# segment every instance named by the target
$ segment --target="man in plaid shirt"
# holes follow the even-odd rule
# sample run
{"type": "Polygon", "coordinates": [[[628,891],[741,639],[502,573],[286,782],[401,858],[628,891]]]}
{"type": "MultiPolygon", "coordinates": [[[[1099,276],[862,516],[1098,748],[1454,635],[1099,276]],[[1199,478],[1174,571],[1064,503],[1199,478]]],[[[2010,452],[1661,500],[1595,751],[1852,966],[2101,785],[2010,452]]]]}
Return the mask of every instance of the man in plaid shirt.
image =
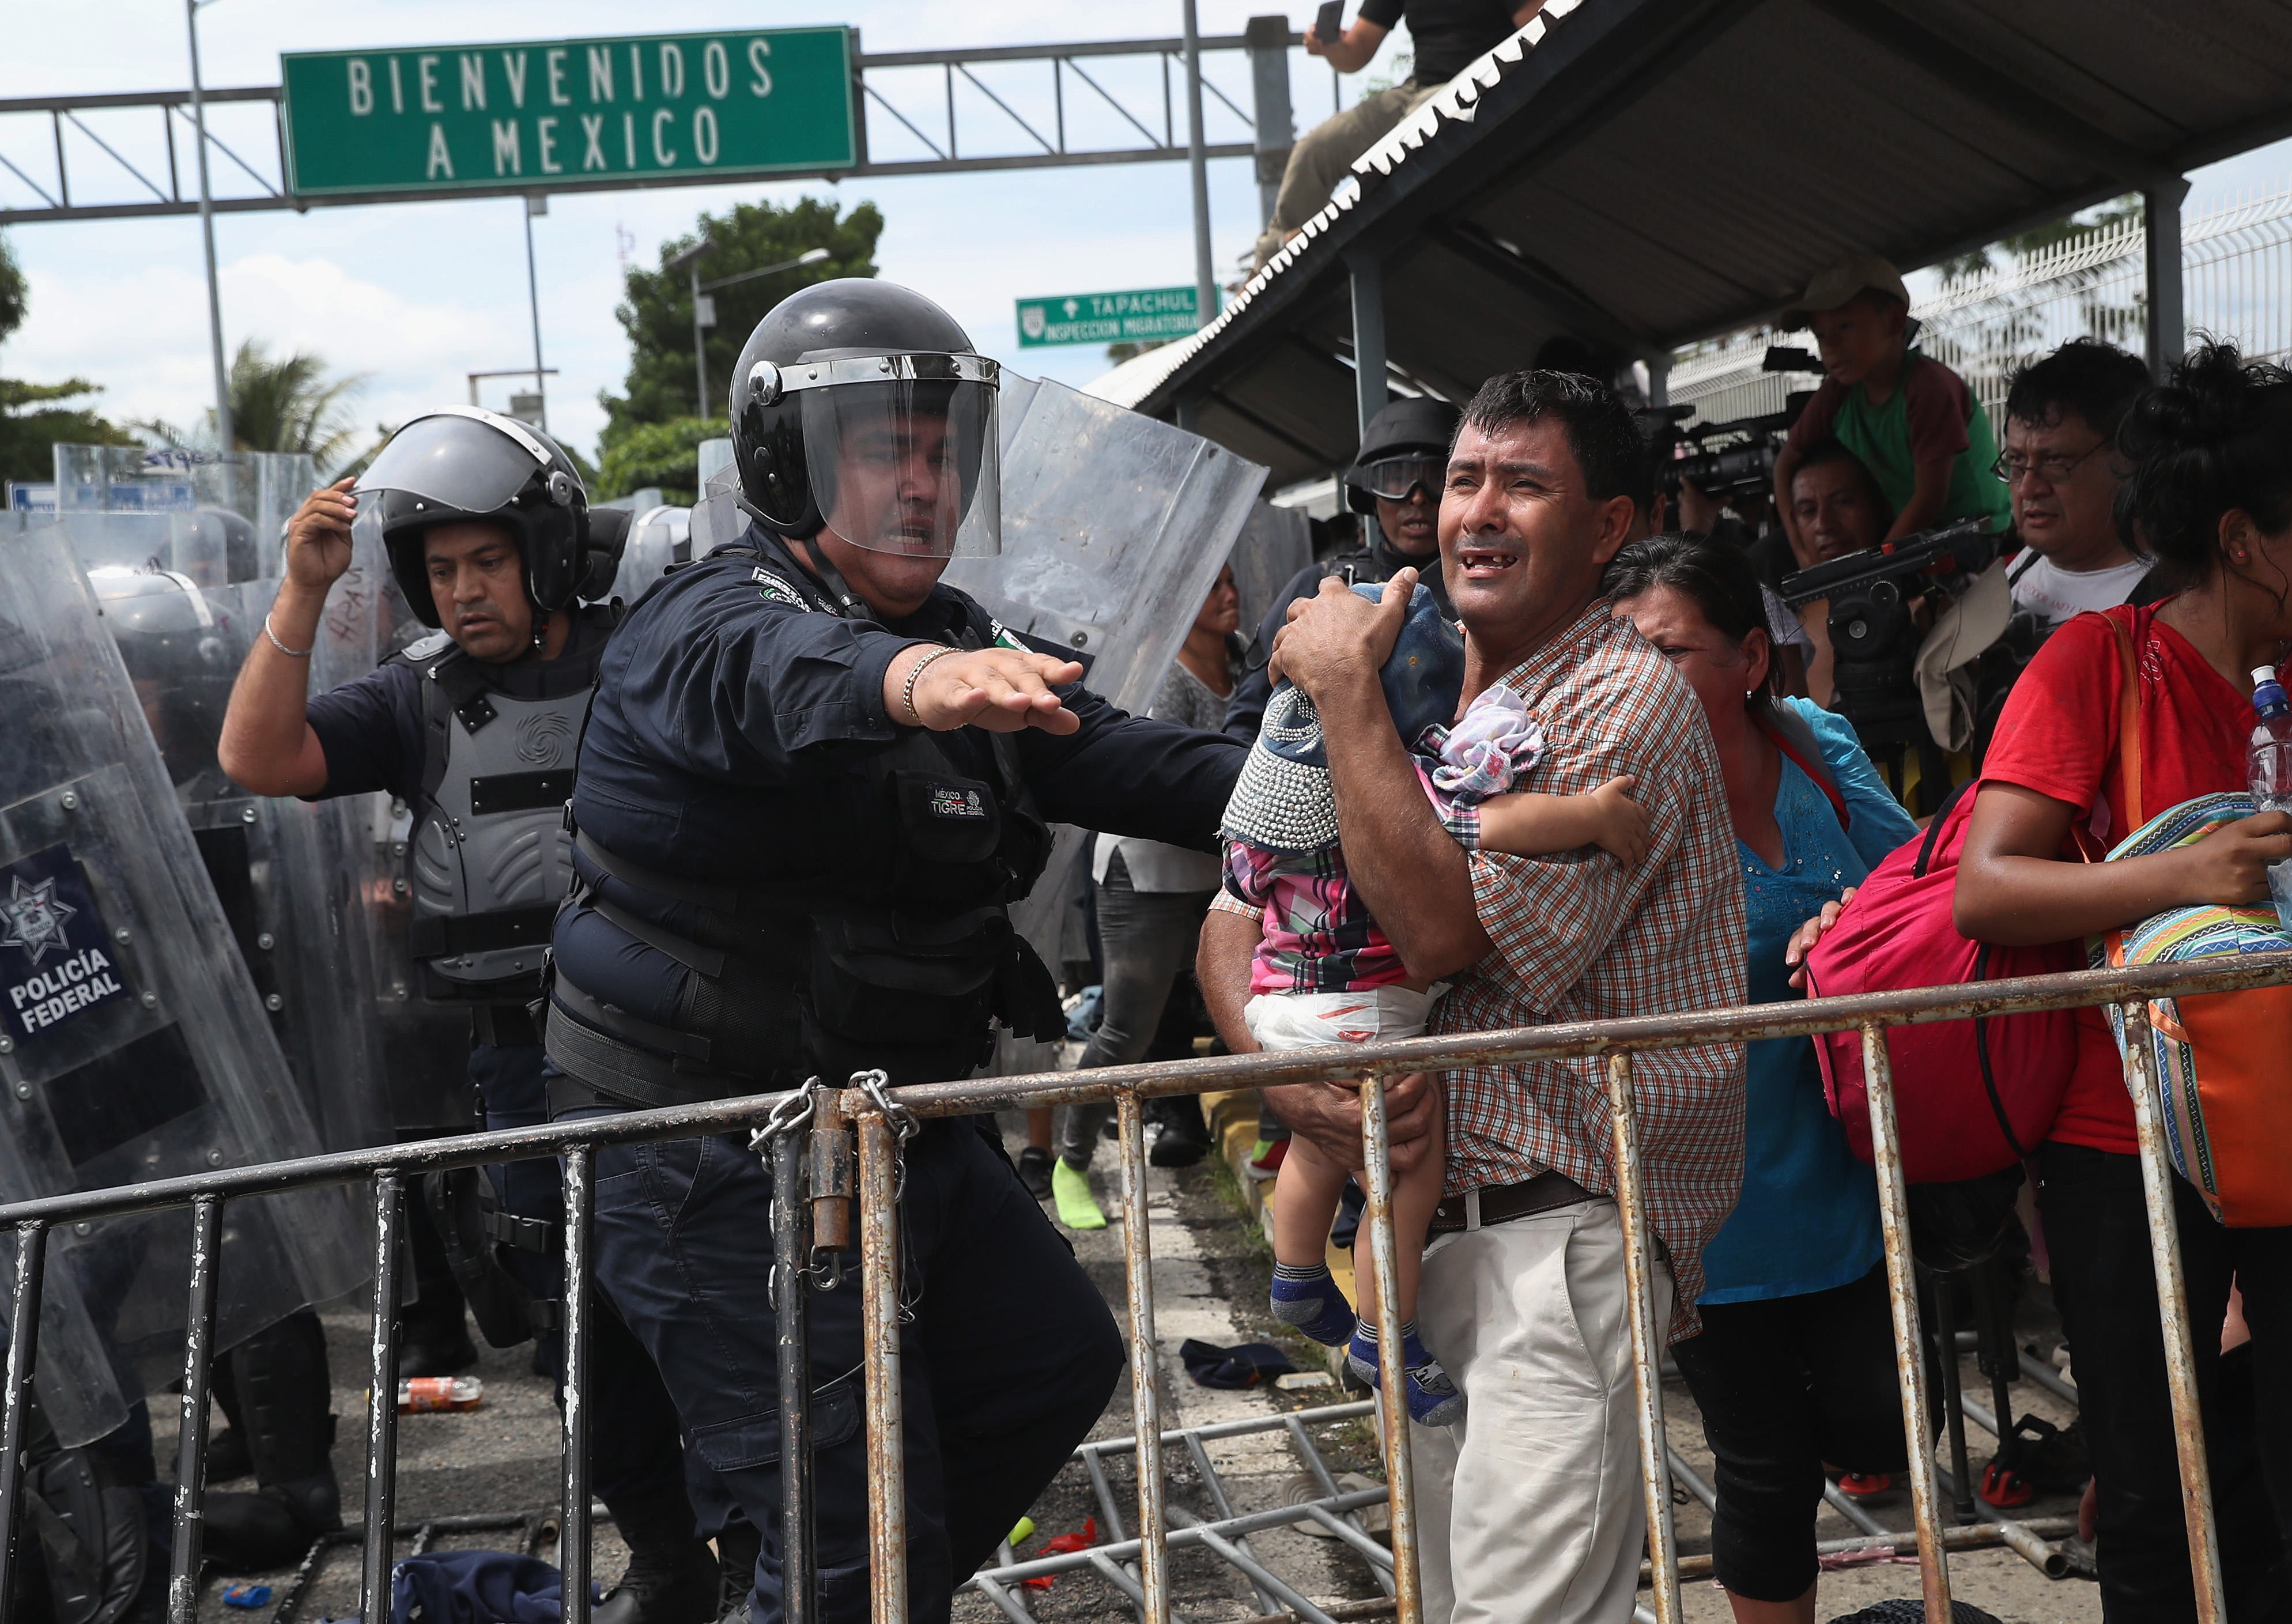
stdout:
{"type": "MultiPolygon", "coordinates": [[[[1452,981],[1432,1030],[1454,1032],[1739,1005],[1747,996],[1745,905],[1720,769],[1699,701],[1660,654],[1609,611],[1600,585],[1605,566],[1640,528],[1637,497],[1649,488],[1643,441],[1614,392],[1574,375],[1528,371],[1491,378],[1466,410],[1449,463],[1440,521],[1444,576],[1467,637],[1466,703],[1493,683],[1521,693],[1548,743],[1520,788],[1577,795],[1629,772],[1654,827],[1649,854],[1628,871],[1595,847],[1549,859],[1471,852],[1437,820],[1392,728],[1376,676],[1408,599],[1405,573],[1375,606],[1341,586],[1295,609],[1275,657],[1322,715],[1349,876],[1413,975],[1452,981]]],[[[1418,1312],[1424,1337],[1466,1394],[1462,1425],[1414,1433],[1427,1616],[1437,1620],[1628,1620],[1644,1539],[1626,1289],[1603,1062],[1596,1058],[1471,1069],[1448,1076],[1448,1193],[1425,1255],[1418,1312]]],[[[1658,1265],[1658,1317],[1691,1335],[1702,1250],[1736,1200],[1741,1169],[1745,1078],[1739,1045],[1636,1056],[1642,1158],[1651,1219],[1669,1266],[1658,1265]]],[[[1231,1047],[1253,1048],[1239,1016],[1260,921],[1223,898],[1203,930],[1200,979],[1231,1047]]],[[[1332,1084],[1270,1089],[1292,1130],[1359,1163],[1358,1096],[1332,1084]]],[[[1387,1090],[1395,1166],[1414,1162],[1433,1114],[1425,1079],[1409,1078],[1387,1090]]]]}

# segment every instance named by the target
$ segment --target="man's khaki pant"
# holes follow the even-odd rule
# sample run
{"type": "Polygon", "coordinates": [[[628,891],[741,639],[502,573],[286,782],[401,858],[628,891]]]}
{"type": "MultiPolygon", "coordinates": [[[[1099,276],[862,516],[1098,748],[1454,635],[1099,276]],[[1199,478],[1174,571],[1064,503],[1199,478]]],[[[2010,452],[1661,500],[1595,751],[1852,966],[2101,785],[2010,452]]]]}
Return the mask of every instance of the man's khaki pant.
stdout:
{"type": "Polygon", "coordinates": [[[1295,142],[1290,152],[1271,223],[1257,243],[1255,263],[1260,269],[1281,246],[1288,233],[1298,229],[1327,205],[1331,192],[1358,158],[1443,86],[1419,87],[1413,79],[1371,95],[1314,126],[1295,142]]]}
{"type": "MultiPolygon", "coordinates": [[[[1465,1419],[1454,1428],[1411,1427],[1427,1624],[1629,1624],[1646,1535],[1623,1245],[1616,1204],[1603,1199],[1435,1240],[1425,1255],[1417,1316],[1425,1343],[1465,1394],[1465,1419]]],[[[1656,1324],[1667,1324],[1673,1297],[1669,1272],[1657,1264],[1656,1324]]]]}

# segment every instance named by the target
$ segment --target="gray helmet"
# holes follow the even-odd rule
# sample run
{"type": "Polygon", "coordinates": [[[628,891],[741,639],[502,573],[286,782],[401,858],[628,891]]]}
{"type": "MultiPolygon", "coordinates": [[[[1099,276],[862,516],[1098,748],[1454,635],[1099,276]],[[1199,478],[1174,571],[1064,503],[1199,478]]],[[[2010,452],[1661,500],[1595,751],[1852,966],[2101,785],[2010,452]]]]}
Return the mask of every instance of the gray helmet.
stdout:
{"type": "Polygon", "coordinates": [[[961,327],[933,302],[905,287],[872,279],[842,279],[811,285],[780,302],[753,331],[736,365],[728,405],[743,508],[776,534],[802,538],[828,529],[856,545],[889,553],[941,557],[992,553],[999,550],[998,365],[978,353],[961,327]]]}
{"type": "Polygon", "coordinates": [[[528,594],[539,616],[609,591],[630,517],[619,510],[591,511],[578,473],[551,437],[520,420],[473,407],[449,406],[416,416],[396,432],[358,481],[357,490],[373,493],[392,572],[411,610],[429,627],[442,624],[428,582],[421,537],[432,526],[476,521],[501,525],[516,538],[524,564],[528,594]]]}
{"type": "Polygon", "coordinates": [[[214,767],[222,725],[238,667],[233,647],[206,596],[190,578],[176,572],[108,566],[89,570],[89,584],[102,607],[103,620],[125,666],[172,780],[178,786],[214,767]]]}

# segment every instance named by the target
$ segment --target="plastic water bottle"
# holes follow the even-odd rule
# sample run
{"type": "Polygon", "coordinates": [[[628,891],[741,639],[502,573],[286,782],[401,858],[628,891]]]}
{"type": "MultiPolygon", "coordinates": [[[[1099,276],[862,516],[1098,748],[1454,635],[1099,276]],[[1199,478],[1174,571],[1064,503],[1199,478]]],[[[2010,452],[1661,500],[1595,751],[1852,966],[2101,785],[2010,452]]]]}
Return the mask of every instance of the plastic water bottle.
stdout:
{"type": "Polygon", "coordinates": [[[482,1402],[483,1383],[478,1377],[465,1376],[401,1378],[398,1386],[398,1408],[400,1414],[465,1410],[476,1408],[482,1402]]]}
{"type": "MultiPolygon", "coordinates": [[[[2272,666],[2254,669],[2254,704],[2259,716],[2250,736],[2248,753],[2249,784],[2256,812],[2292,812],[2292,704],[2272,666]]],[[[2271,865],[2268,873],[2271,893],[2280,926],[2292,934],[2292,859],[2271,865]]]]}

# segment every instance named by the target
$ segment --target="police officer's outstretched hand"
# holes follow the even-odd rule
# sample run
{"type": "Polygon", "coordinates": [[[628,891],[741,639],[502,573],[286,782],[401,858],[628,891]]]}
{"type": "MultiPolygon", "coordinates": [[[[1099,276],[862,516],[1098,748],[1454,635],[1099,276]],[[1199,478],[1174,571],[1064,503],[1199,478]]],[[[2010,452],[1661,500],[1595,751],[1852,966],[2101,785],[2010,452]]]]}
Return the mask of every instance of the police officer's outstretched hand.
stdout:
{"type": "Polygon", "coordinates": [[[331,486],[312,491],[288,521],[286,565],[286,578],[294,586],[323,599],[328,587],[348,570],[352,555],[351,523],[357,513],[357,500],[351,490],[355,480],[346,477],[331,486]]]}
{"type": "Polygon", "coordinates": [[[1079,728],[1079,719],[1062,704],[1053,687],[1080,681],[1084,669],[1077,663],[1038,653],[995,648],[974,650],[948,650],[937,645],[916,644],[896,655],[885,674],[884,693],[886,713],[896,723],[941,732],[967,725],[999,732],[1015,732],[1032,726],[1054,734],[1069,734],[1079,728]]]}

